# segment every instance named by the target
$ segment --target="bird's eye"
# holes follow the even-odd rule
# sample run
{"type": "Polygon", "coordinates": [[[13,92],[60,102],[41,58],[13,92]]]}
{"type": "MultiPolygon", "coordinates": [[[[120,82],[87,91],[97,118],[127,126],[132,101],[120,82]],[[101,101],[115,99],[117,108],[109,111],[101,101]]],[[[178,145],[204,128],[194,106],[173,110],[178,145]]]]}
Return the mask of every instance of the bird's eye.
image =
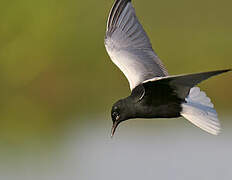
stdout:
{"type": "Polygon", "coordinates": [[[112,113],[112,117],[114,120],[118,120],[119,118],[119,113],[115,111],[115,112],[112,113]]]}

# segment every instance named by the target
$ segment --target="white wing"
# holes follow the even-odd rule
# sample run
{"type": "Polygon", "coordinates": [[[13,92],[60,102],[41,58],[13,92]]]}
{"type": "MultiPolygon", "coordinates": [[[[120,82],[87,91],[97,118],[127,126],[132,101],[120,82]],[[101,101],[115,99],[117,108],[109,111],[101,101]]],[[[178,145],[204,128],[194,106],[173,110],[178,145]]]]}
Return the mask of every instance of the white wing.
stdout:
{"type": "Polygon", "coordinates": [[[167,76],[168,74],[164,67],[162,63],[154,52],[148,37],[144,30],[142,26],[139,22],[136,16],[134,9],[131,4],[130,0],[116,0],[111,10],[108,20],[107,25],[107,29],[106,33],[105,42],[106,49],[113,62],[118,66],[128,79],[130,86],[131,90],[144,81],[156,77],[160,77],[167,76]]]}
{"type": "Polygon", "coordinates": [[[201,89],[197,87],[192,87],[189,94],[185,99],[186,102],[182,103],[182,108],[181,115],[194,124],[200,128],[212,134],[217,135],[220,131],[220,122],[219,122],[216,110],[215,111],[214,106],[211,102],[210,98],[206,96],[205,92],[199,90],[201,89]]]}

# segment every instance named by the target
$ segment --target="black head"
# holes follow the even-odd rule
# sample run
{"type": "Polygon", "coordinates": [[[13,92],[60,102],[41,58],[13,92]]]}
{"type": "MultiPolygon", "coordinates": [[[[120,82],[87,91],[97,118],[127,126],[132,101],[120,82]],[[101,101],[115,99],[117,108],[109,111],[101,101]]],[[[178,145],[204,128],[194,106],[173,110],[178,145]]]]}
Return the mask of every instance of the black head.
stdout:
{"type": "Polygon", "coordinates": [[[128,118],[128,112],[126,107],[127,107],[126,103],[127,103],[125,99],[124,100],[120,100],[116,102],[113,106],[111,111],[111,115],[113,123],[111,134],[111,138],[113,136],[116,130],[116,129],[121,122],[127,120],[128,118]]]}

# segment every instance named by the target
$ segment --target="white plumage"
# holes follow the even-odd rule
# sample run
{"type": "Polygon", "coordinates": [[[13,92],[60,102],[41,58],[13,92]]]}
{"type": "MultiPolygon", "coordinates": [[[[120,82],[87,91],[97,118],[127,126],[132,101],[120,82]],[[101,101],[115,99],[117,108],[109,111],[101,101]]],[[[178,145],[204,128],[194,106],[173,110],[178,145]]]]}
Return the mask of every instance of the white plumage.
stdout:
{"type": "Polygon", "coordinates": [[[210,100],[203,91],[200,91],[200,88],[196,87],[192,87],[189,94],[186,98],[186,103],[182,104],[183,111],[182,109],[181,115],[194,124],[200,128],[212,134],[217,135],[220,131],[220,125],[219,121],[217,117],[217,113],[213,107],[214,107],[210,100]]]}

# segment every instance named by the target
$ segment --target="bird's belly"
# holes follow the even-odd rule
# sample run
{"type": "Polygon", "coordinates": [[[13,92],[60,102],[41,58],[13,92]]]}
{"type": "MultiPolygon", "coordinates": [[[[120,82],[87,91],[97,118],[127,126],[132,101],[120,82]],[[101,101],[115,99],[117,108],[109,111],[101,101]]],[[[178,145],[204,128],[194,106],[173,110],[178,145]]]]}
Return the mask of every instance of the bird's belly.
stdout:
{"type": "Polygon", "coordinates": [[[139,113],[138,114],[139,118],[173,118],[180,117],[180,113],[182,110],[182,108],[180,104],[175,103],[172,103],[163,105],[155,106],[151,106],[142,108],[144,109],[139,113]]]}

